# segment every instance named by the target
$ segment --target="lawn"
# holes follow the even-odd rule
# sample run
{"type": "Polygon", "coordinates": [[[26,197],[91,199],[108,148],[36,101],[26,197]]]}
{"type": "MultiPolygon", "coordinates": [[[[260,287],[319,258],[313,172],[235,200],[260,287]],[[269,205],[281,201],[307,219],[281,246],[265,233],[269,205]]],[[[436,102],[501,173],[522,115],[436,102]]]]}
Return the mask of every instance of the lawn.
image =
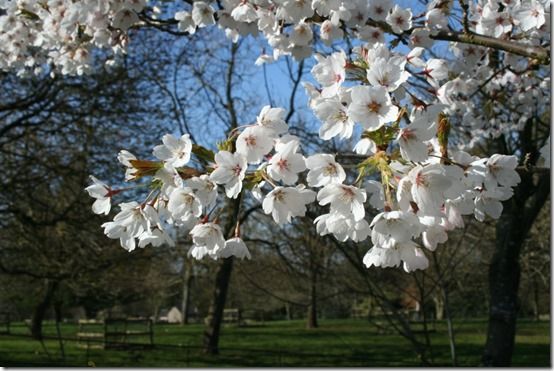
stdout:
{"type": "MultiPolygon", "coordinates": [[[[407,340],[395,334],[378,334],[374,325],[365,320],[321,320],[320,329],[305,329],[303,321],[277,321],[243,327],[228,324],[223,328],[220,344],[221,351],[219,356],[204,356],[200,350],[203,326],[199,325],[156,325],[154,329],[155,348],[151,349],[119,350],[85,349],[79,348],[75,341],[65,340],[65,361],[61,361],[58,341],[50,338],[44,342],[45,348],[37,341],[21,336],[0,335],[0,366],[24,366],[57,365],[110,367],[119,366],[179,367],[226,366],[360,366],[372,367],[383,366],[416,366],[421,365],[407,340]]],[[[550,323],[519,320],[513,366],[550,366],[550,323]]],[[[486,334],[486,322],[481,320],[466,320],[455,324],[459,366],[478,366],[486,334]]],[[[439,365],[449,366],[450,355],[445,323],[439,322],[436,327],[437,331],[431,334],[433,362],[439,365]]],[[[72,324],[63,324],[62,337],[74,338],[78,327],[72,324]]],[[[14,324],[12,328],[12,334],[27,334],[29,330],[22,324],[14,324]]],[[[45,327],[45,336],[55,336],[55,327],[48,323],[45,327]]]]}

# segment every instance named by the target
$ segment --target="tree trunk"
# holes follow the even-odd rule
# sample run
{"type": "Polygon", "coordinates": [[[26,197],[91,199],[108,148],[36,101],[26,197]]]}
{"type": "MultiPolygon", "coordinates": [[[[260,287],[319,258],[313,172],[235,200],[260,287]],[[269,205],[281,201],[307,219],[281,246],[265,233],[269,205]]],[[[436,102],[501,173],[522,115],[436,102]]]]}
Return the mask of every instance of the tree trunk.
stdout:
{"type": "Polygon", "coordinates": [[[34,339],[38,340],[42,340],[42,323],[46,314],[48,308],[56,290],[58,285],[58,281],[53,281],[46,279],[45,282],[46,290],[42,299],[35,308],[32,318],[31,325],[31,335],[34,339]]]}
{"type": "Polygon", "coordinates": [[[443,296],[439,293],[438,293],[433,296],[433,301],[435,305],[435,316],[436,320],[443,320],[444,316],[444,303],[443,296]]]}
{"type": "Polygon", "coordinates": [[[190,259],[186,259],[184,268],[185,270],[183,280],[183,293],[181,309],[182,316],[181,317],[181,325],[188,324],[189,320],[190,292],[193,274],[192,276],[192,265],[190,259]]]}
{"type": "Polygon", "coordinates": [[[234,258],[230,257],[223,260],[217,273],[215,287],[212,302],[209,309],[206,326],[204,333],[204,352],[210,354],[218,354],[219,352],[218,346],[220,330],[223,318],[223,311],[225,306],[226,296],[228,288],[233,265],[234,258]]]}
{"type": "Polygon", "coordinates": [[[290,303],[287,302],[285,303],[286,319],[289,321],[293,319],[292,312],[291,310],[290,303]]]}
{"type": "MultiPolygon", "coordinates": [[[[233,266],[234,257],[223,259],[219,267],[216,275],[214,291],[206,320],[206,324],[203,336],[203,342],[204,352],[208,354],[219,354],[218,344],[219,342],[219,337],[223,316],[227,293],[233,266]]],[[[230,211],[224,231],[225,237],[231,237],[234,231],[235,224],[239,221],[239,214],[242,196],[242,192],[237,198],[227,203],[227,206],[230,211]]]]}
{"type": "Polygon", "coordinates": [[[519,307],[518,302],[518,289],[520,277],[519,255],[523,243],[537,216],[548,197],[550,188],[550,173],[542,174],[538,180],[536,187],[533,183],[533,175],[525,171],[521,177],[521,183],[515,190],[514,198],[504,203],[504,211],[496,226],[496,245],[489,271],[489,288],[490,300],[488,334],[482,361],[485,366],[505,367],[510,366],[514,348],[516,321],[519,307]]]}
{"type": "Polygon", "coordinates": [[[154,309],[152,317],[153,317],[152,321],[155,325],[156,324],[159,318],[160,312],[160,305],[158,301],[155,305],[154,303],[154,309]]]}
{"type": "Polygon", "coordinates": [[[539,302],[540,298],[539,291],[539,286],[538,281],[534,275],[533,280],[533,305],[534,317],[535,321],[539,321],[540,319],[540,309],[539,302]]]}
{"type": "Polygon", "coordinates": [[[455,340],[455,336],[452,318],[452,315],[450,309],[449,299],[449,295],[447,287],[443,283],[444,301],[444,307],[446,316],[449,341],[451,356],[452,366],[457,367],[456,345],[455,340]]]}
{"type": "Polygon", "coordinates": [[[317,313],[317,289],[316,291],[317,276],[315,271],[313,271],[311,277],[310,299],[310,303],[308,307],[307,319],[307,323],[306,325],[308,329],[314,328],[318,328],[317,313]]]}
{"type": "Polygon", "coordinates": [[[55,316],[56,326],[56,331],[62,359],[63,360],[65,361],[65,354],[64,343],[62,337],[61,331],[60,324],[62,320],[62,312],[61,308],[62,302],[58,301],[54,303],[55,316]]]}

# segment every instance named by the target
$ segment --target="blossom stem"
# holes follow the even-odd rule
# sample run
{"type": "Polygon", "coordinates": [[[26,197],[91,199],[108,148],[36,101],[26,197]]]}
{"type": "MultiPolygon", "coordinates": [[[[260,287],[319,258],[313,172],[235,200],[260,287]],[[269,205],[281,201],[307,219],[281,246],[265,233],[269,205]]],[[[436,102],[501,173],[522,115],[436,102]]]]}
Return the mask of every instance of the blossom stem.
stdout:
{"type": "Polygon", "coordinates": [[[388,175],[387,176],[383,170],[381,174],[382,183],[384,191],[385,197],[385,203],[384,207],[385,211],[388,211],[392,210],[393,202],[391,188],[388,175]]]}
{"type": "Polygon", "coordinates": [[[265,172],[262,172],[262,178],[268,182],[269,184],[275,188],[277,188],[277,185],[269,178],[265,172]]]}

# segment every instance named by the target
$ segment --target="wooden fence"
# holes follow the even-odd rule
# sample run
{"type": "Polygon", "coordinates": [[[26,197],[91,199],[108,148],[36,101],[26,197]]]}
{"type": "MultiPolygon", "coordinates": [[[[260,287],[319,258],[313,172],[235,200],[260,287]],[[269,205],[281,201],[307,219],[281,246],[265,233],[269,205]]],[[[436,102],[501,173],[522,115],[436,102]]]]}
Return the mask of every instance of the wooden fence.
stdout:
{"type": "Polygon", "coordinates": [[[107,319],[103,321],[93,320],[78,320],[79,328],[77,333],[78,347],[94,348],[113,349],[135,347],[150,347],[154,345],[152,320],[145,318],[123,318],[119,319],[107,319]],[[144,341],[137,341],[139,339],[144,341]]]}

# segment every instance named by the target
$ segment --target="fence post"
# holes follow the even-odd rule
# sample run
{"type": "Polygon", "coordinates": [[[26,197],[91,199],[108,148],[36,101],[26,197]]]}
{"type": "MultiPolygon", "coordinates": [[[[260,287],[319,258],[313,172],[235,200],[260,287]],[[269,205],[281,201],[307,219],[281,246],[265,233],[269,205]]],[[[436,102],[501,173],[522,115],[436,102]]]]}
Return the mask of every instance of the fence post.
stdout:
{"type": "Polygon", "coordinates": [[[149,323],[149,329],[150,343],[152,347],[154,346],[153,333],[153,322],[150,318],[149,323]]]}
{"type": "Polygon", "coordinates": [[[89,360],[89,352],[90,340],[88,337],[86,340],[86,364],[88,368],[89,360]]]}

